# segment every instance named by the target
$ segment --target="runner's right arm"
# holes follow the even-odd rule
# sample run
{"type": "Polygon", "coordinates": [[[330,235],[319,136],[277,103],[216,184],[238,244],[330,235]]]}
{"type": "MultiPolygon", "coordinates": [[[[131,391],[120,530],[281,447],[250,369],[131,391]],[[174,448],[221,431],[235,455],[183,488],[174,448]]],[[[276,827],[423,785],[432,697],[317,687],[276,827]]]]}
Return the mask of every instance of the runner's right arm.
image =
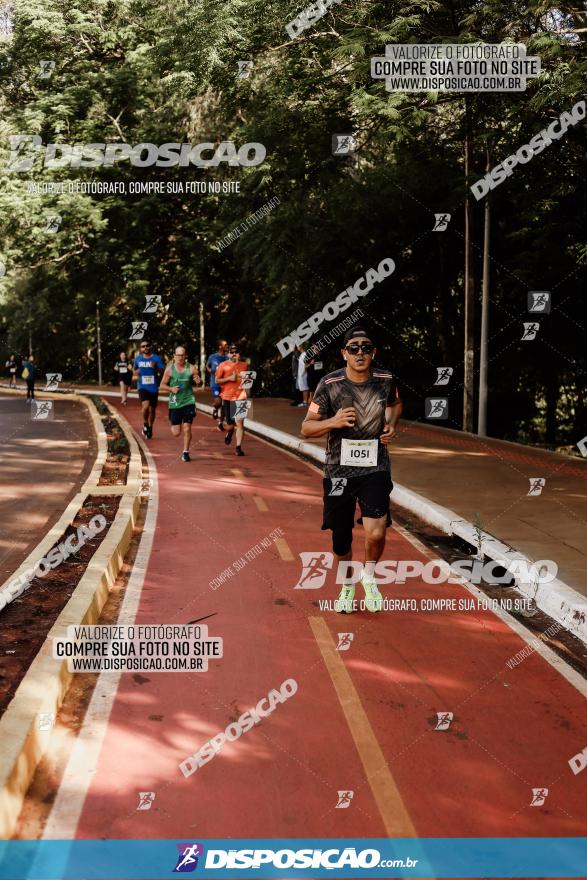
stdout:
{"type": "Polygon", "coordinates": [[[353,407],[348,408],[342,408],[331,418],[325,419],[317,412],[308,411],[301,427],[302,436],[306,438],[316,438],[324,436],[329,433],[332,429],[338,429],[348,427],[352,427],[355,423],[356,413],[353,407]]]}
{"type": "Polygon", "coordinates": [[[333,415],[329,417],[329,413],[333,411],[330,395],[323,381],[320,381],[301,427],[302,436],[306,438],[318,438],[326,435],[333,429],[338,429],[355,426],[356,413],[353,407],[342,407],[333,415]]]}
{"type": "Polygon", "coordinates": [[[168,393],[178,394],[179,390],[179,386],[169,386],[168,381],[171,375],[171,366],[167,366],[164,372],[159,388],[159,390],[168,393]]]}

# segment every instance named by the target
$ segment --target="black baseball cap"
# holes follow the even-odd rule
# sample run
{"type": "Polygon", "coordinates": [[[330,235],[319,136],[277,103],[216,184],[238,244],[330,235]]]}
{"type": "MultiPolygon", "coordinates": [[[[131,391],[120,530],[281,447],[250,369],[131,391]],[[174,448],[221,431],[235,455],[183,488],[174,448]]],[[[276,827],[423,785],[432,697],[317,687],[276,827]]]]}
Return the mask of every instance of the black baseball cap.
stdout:
{"type": "Polygon", "coordinates": [[[354,338],[365,337],[369,339],[375,345],[375,341],[371,332],[368,328],[362,325],[355,325],[347,331],[344,337],[344,347],[346,347],[347,343],[354,338]]]}

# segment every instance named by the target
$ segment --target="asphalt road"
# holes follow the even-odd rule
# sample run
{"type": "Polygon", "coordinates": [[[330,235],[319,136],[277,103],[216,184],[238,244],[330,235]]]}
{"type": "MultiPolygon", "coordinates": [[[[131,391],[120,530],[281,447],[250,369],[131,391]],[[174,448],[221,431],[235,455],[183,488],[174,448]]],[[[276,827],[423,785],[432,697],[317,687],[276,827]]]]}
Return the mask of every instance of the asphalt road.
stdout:
{"type": "MultiPolygon", "coordinates": [[[[333,599],[338,591],[330,571],[321,589],[295,589],[301,574],[299,553],[330,551],[329,535],[321,530],[321,474],[284,451],[246,436],[246,458],[236,458],[208,417],[197,415],[192,463],[180,462],[181,441],[171,439],[163,405],[149,447],[156,465],[158,514],[149,527],[152,546],[137,599],[136,624],[183,624],[205,618],[211,634],[224,639],[224,656],[203,673],[177,672],[103,674],[98,682],[95,708],[90,709],[52,806],[45,838],[336,837],[545,837],[582,835],[586,823],[585,777],[572,773],[568,760],[583,749],[586,714],[583,683],[565,673],[545,648],[525,650],[527,636],[508,616],[466,605],[473,595],[459,584],[425,584],[421,579],[382,588],[387,599],[417,601],[414,611],[401,606],[375,615],[364,611],[344,616],[320,607],[322,599],[333,599]],[[186,778],[179,764],[288,679],[298,684],[294,695],[186,778]],[[430,599],[463,600],[463,607],[443,611],[430,608],[430,599]],[[341,632],[351,636],[342,650],[341,632]],[[151,800],[140,808],[142,791],[151,800]],[[341,792],[350,794],[341,808],[341,792]]],[[[420,560],[426,552],[407,533],[393,529],[387,537],[386,560],[420,560]]],[[[133,402],[124,415],[140,430],[138,406],[133,402]]],[[[356,527],[356,558],[360,558],[361,528],[356,527]]]]}
{"type": "Polygon", "coordinates": [[[54,401],[53,418],[37,419],[32,417],[31,408],[24,397],[5,394],[0,400],[0,583],[10,576],[58,519],[71,499],[85,480],[95,458],[96,448],[94,434],[86,407],[83,403],[65,400],[54,401]]]}

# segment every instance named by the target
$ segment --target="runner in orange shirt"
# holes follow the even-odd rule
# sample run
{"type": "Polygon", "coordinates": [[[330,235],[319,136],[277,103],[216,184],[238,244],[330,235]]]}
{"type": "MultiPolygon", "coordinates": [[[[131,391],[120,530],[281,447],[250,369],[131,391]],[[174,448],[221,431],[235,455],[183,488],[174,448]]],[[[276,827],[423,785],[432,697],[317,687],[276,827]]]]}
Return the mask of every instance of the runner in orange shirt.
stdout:
{"type": "Polygon", "coordinates": [[[246,361],[240,359],[239,348],[232,344],[229,349],[229,360],[218,364],[215,381],[220,386],[223,410],[223,420],[230,426],[225,436],[224,441],[226,445],[230,445],[236,427],[236,455],[245,456],[241,446],[244,435],[244,422],[247,410],[247,392],[243,387],[242,374],[248,371],[249,367],[246,361]]]}

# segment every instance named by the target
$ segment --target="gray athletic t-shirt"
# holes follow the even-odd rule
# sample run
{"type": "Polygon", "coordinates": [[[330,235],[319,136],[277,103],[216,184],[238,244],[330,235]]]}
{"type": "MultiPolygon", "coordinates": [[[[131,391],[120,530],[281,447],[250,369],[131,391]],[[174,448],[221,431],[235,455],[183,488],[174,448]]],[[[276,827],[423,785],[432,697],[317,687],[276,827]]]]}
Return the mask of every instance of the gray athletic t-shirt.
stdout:
{"type": "Polygon", "coordinates": [[[385,425],[385,407],[399,403],[398,388],[393,374],[384,369],[374,367],[368,380],[363,383],[355,383],[348,379],[344,368],[330,373],[321,379],[317,387],[309,410],[318,414],[324,419],[331,418],[344,404],[353,406],[357,414],[355,425],[351,428],[333,429],[328,433],[325,467],[325,476],[330,478],[341,477],[357,477],[376,472],[389,470],[389,458],[386,446],[378,444],[377,466],[362,467],[344,466],[340,464],[342,439],[378,439],[383,432],[385,425]]]}

